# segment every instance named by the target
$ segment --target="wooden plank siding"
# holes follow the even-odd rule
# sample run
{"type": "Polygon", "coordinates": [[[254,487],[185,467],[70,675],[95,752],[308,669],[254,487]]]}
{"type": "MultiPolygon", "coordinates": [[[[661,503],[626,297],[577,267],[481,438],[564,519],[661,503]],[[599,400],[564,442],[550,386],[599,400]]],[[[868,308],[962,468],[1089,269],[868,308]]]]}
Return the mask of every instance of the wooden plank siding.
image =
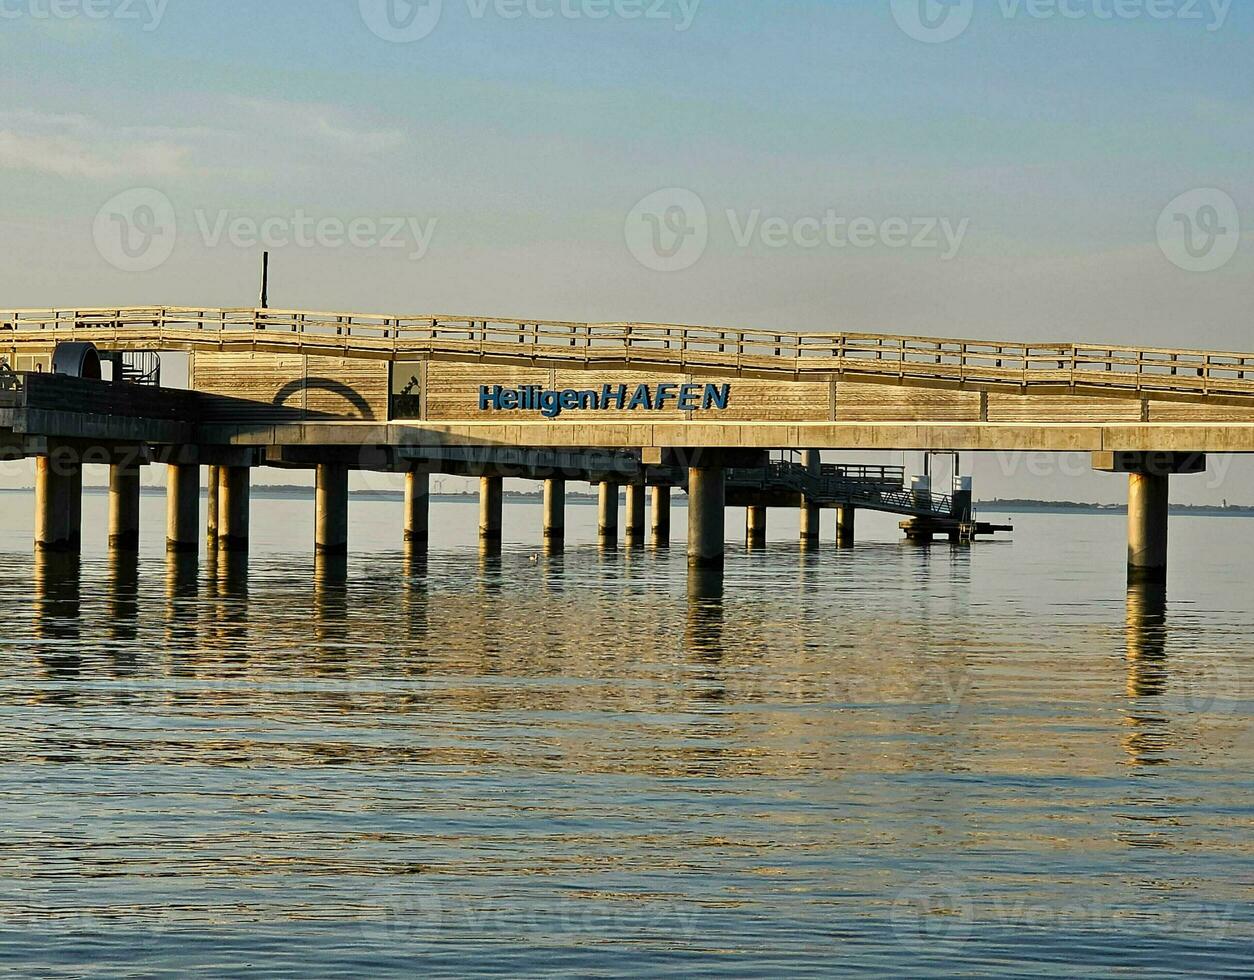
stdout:
{"type": "Polygon", "coordinates": [[[981,396],[979,392],[903,387],[876,383],[838,382],[835,386],[834,421],[868,422],[923,421],[950,422],[977,422],[981,420],[981,396]]]}
{"type": "Polygon", "coordinates": [[[1113,421],[1142,422],[1142,401],[1134,398],[1107,398],[1064,395],[1013,395],[990,393],[988,397],[988,422],[1096,422],[1113,421]]]}
{"type": "MultiPolygon", "coordinates": [[[[194,390],[250,402],[255,406],[246,413],[249,421],[286,420],[295,415],[313,418],[334,418],[383,421],[387,419],[389,399],[388,385],[389,365],[385,362],[352,358],[256,352],[219,353],[199,351],[189,357],[189,383],[194,390]]],[[[236,403],[231,410],[238,415],[241,409],[236,403]]]]}

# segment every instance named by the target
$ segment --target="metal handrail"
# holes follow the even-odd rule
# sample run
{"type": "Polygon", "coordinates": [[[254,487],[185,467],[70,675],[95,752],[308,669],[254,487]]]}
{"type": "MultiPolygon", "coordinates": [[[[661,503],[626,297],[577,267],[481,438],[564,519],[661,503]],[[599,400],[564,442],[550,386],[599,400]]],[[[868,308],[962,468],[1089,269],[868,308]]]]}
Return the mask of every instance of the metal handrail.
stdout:
{"type": "Polygon", "coordinates": [[[72,340],[89,340],[105,348],[222,350],[265,349],[364,357],[474,356],[567,362],[581,366],[624,363],[647,368],[751,371],[799,380],[836,376],[892,378],[900,382],[934,382],[996,386],[1107,389],[1152,393],[1254,397],[1254,353],[1105,345],[1006,342],[864,333],[790,333],[773,330],[638,323],[593,323],[435,314],[422,316],[315,311],[165,307],[0,311],[0,351],[72,340]]]}
{"type": "Polygon", "coordinates": [[[895,467],[824,466],[820,474],[813,473],[803,464],[784,461],[771,463],[764,467],[746,469],[736,468],[727,470],[727,484],[770,492],[795,493],[819,504],[844,503],[868,509],[904,514],[948,519],[954,515],[954,503],[952,495],[905,489],[905,468],[895,467]],[[842,478],[836,470],[868,471],[865,477],[842,478]],[[877,481],[867,478],[875,470],[882,471],[884,479],[877,481]]]}

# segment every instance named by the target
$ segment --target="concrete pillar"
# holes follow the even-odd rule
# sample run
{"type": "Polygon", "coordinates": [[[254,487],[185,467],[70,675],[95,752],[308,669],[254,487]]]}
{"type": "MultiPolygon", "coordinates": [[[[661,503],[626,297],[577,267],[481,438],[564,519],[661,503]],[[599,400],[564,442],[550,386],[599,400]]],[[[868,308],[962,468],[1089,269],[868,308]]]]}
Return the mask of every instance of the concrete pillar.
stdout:
{"type": "Polygon", "coordinates": [[[641,484],[629,484],[626,489],[626,508],[627,514],[626,539],[629,546],[636,547],[644,546],[646,531],[646,496],[647,488],[641,484]]]}
{"type": "Polygon", "coordinates": [[[172,464],[167,467],[167,549],[168,553],[197,554],[199,550],[200,465],[184,465],[172,464]]]}
{"type": "Polygon", "coordinates": [[[690,568],[718,568],[723,566],[725,549],[725,472],[722,468],[712,469],[694,469],[689,470],[689,537],[688,556],[690,568]]]}
{"type": "Polygon", "coordinates": [[[543,487],[543,534],[545,541],[551,544],[559,544],[565,540],[565,519],[566,483],[564,479],[553,478],[545,481],[543,487]]]}
{"type": "Polygon", "coordinates": [[[139,467],[134,464],[112,464],[110,468],[109,503],[109,546],[111,550],[133,552],[139,549],[141,484],[139,467]]]}
{"type": "Polygon", "coordinates": [[[37,551],[59,553],[78,553],[81,549],[81,522],[82,470],[78,458],[67,453],[54,452],[50,457],[41,456],[36,459],[36,505],[35,540],[37,551]]]}
{"type": "Polygon", "coordinates": [[[600,483],[599,495],[598,535],[603,544],[617,544],[619,521],[619,488],[616,483],[600,483]]]}
{"type": "MultiPolygon", "coordinates": [[[[820,508],[810,503],[803,494],[800,504],[800,538],[804,544],[817,544],[821,535],[821,513],[820,508]]],[[[819,476],[821,472],[821,451],[805,451],[803,461],[806,468],[812,476],[819,476]]]]}
{"type": "Polygon", "coordinates": [[[746,536],[748,548],[759,549],[766,547],[767,535],[767,508],[763,506],[752,506],[747,508],[746,515],[746,536]]]}
{"type": "Polygon", "coordinates": [[[217,542],[220,550],[231,552],[246,552],[249,546],[250,506],[250,467],[220,467],[218,511],[218,529],[217,542]]]}
{"type": "Polygon", "coordinates": [[[654,546],[664,548],[669,547],[671,539],[671,488],[667,486],[654,486],[652,490],[652,538],[654,546]]]}
{"type": "Polygon", "coordinates": [[[408,544],[425,546],[429,543],[430,511],[430,477],[427,473],[410,470],[406,475],[404,540],[408,544]]]}
{"type": "Polygon", "coordinates": [[[1129,478],[1129,500],[1128,567],[1129,581],[1133,583],[1164,583],[1167,578],[1169,503],[1169,476],[1164,474],[1130,473],[1129,478]]]}
{"type": "Polygon", "coordinates": [[[219,531],[219,507],[221,476],[222,467],[212,465],[208,467],[207,478],[207,511],[206,534],[210,555],[216,551],[219,531]]]}
{"type": "Polygon", "coordinates": [[[487,544],[499,545],[502,539],[503,519],[503,480],[498,477],[485,477],[481,479],[480,504],[480,541],[487,544]]]}
{"type": "Polygon", "coordinates": [[[800,539],[805,544],[818,544],[821,533],[821,511],[819,507],[812,504],[803,496],[801,500],[800,511],[800,539]]]}
{"type": "Polygon", "coordinates": [[[317,554],[332,556],[346,555],[348,551],[349,519],[349,472],[347,466],[340,464],[318,464],[316,472],[315,549],[317,554]]]}
{"type": "Polygon", "coordinates": [[[836,515],[836,540],[839,547],[845,548],[852,547],[855,543],[856,509],[850,505],[845,505],[837,508],[836,515]]]}

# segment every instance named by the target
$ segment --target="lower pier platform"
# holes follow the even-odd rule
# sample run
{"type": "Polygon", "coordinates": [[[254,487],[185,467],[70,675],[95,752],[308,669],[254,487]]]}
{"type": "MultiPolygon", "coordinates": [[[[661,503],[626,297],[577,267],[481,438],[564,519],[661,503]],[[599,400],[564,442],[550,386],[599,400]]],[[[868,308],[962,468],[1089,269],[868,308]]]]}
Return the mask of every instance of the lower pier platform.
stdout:
{"type": "Polygon", "coordinates": [[[991,536],[998,533],[1013,533],[1015,526],[985,522],[938,518],[915,518],[899,524],[908,542],[919,543],[930,543],[938,537],[945,537],[955,543],[970,543],[983,536],[991,536]]]}

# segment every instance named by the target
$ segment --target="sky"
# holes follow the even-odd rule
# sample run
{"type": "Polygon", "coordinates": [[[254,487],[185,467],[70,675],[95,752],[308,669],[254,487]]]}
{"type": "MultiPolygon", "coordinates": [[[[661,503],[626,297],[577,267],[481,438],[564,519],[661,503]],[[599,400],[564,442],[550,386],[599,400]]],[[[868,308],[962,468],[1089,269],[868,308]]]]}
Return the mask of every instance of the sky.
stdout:
{"type": "MultiPolygon", "coordinates": [[[[272,249],[272,305],[295,308],[663,322],[1254,350],[1254,112],[1254,8],[1225,0],[433,0],[270,0],[0,0],[0,242],[0,307],[254,304],[262,242],[272,249]]],[[[976,461],[977,495],[1121,500],[1121,481],[1010,460],[976,461]]],[[[1178,500],[1254,502],[1253,468],[1238,460],[1220,480],[1178,481],[1178,500]]]]}

